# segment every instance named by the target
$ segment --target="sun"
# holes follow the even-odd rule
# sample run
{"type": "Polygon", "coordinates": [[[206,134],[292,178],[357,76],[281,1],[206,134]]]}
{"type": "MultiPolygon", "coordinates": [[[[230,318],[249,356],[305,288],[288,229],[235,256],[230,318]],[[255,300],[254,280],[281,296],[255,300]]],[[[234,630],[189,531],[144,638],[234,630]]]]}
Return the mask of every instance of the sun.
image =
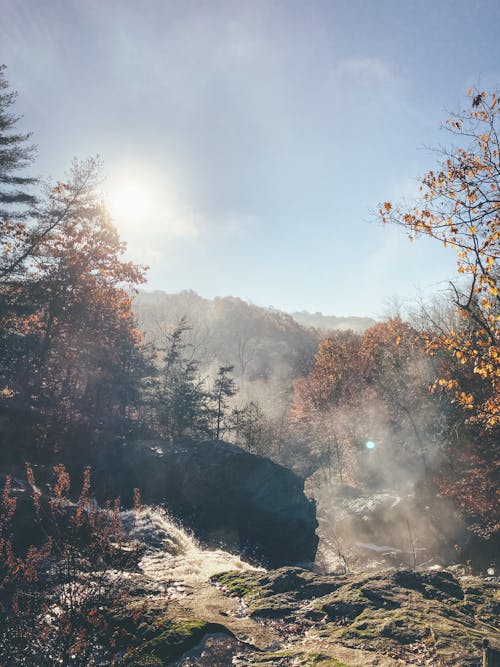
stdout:
{"type": "Polygon", "coordinates": [[[129,182],[116,185],[110,192],[107,198],[108,208],[114,220],[119,224],[120,222],[129,223],[140,222],[145,220],[151,208],[151,198],[146,188],[134,182],[129,182]]]}

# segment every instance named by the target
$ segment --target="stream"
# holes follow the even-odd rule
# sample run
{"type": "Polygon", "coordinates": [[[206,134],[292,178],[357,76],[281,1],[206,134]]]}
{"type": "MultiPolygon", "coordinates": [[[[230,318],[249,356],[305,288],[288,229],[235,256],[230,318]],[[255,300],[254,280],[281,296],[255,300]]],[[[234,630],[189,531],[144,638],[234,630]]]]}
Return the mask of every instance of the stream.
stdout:
{"type": "MultiPolygon", "coordinates": [[[[195,618],[222,625],[234,635],[209,635],[199,646],[183,656],[175,663],[176,667],[221,667],[233,665],[239,667],[255,664],[255,656],[278,650],[295,652],[314,651],[321,640],[323,649],[329,641],[309,633],[301,634],[282,622],[255,620],[248,615],[246,607],[238,597],[228,596],[209,580],[214,575],[232,570],[265,572],[264,568],[257,567],[222,549],[207,549],[200,545],[194,537],[169,517],[164,509],[156,507],[143,507],[138,514],[132,511],[122,513],[123,525],[129,539],[145,544],[146,550],[139,563],[140,575],[145,581],[146,588],[154,604],[163,604],[172,618],[195,618]]],[[[327,651],[339,660],[353,667],[392,667],[403,664],[369,651],[347,648],[333,642],[327,651]]],[[[290,662],[288,657],[282,665],[303,664],[290,662]]]]}

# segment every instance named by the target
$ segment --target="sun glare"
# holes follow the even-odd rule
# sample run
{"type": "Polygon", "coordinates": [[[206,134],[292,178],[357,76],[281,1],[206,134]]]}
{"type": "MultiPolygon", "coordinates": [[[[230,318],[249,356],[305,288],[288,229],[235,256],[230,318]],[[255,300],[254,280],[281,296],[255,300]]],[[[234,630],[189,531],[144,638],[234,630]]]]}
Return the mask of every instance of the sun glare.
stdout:
{"type": "Polygon", "coordinates": [[[130,223],[143,221],[147,215],[151,207],[151,199],[146,189],[135,183],[123,183],[113,188],[108,197],[108,205],[111,215],[118,224],[121,222],[130,223]]]}

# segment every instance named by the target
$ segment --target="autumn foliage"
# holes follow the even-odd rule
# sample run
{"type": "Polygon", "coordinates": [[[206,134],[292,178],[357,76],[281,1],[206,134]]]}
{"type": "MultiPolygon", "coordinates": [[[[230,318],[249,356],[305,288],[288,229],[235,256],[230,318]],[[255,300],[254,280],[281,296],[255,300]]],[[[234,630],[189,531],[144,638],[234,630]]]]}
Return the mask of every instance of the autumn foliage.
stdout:
{"type": "MultiPolygon", "coordinates": [[[[131,308],[131,289],[144,281],[144,269],[123,259],[125,248],[95,190],[99,166],[95,160],[74,165],[69,181],[59,183],[50,190],[45,206],[46,218],[55,220],[48,231],[39,233],[26,258],[0,282],[0,295],[2,299],[0,373],[3,395],[14,405],[56,415],[63,420],[86,419],[99,420],[115,414],[125,416],[133,400],[130,370],[141,363],[141,336],[136,328],[131,308]]],[[[30,223],[36,228],[39,223],[30,223]]]]}
{"type": "Polygon", "coordinates": [[[500,107],[498,93],[487,94],[477,90],[468,90],[469,108],[451,116],[445,123],[445,127],[459,145],[440,151],[443,159],[439,169],[430,171],[421,178],[421,199],[415,206],[407,208],[395,207],[388,201],[380,207],[380,216],[383,222],[395,223],[403,227],[412,239],[419,235],[426,235],[453,249],[457,256],[457,269],[463,280],[452,284],[455,303],[463,317],[461,324],[449,330],[438,331],[428,339],[428,349],[432,353],[441,348],[453,355],[470,373],[480,377],[483,383],[479,392],[472,391],[457,378],[445,377],[438,379],[438,384],[452,392],[456,400],[470,412],[470,421],[477,421],[484,429],[496,432],[500,424],[500,308],[499,280],[500,234],[500,148],[499,131],[500,107]]]}
{"type": "Polygon", "coordinates": [[[429,479],[428,453],[439,434],[439,398],[430,396],[429,389],[432,378],[432,368],[420,333],[396,316],[374,326],[361,335],[351,332],[335,333],[320,344],[311,372],[303,379],[296,382],[290,417],[296,428],[303,428],[307,440],[320,429],[323,453],[326,445],[331,454],[328,460],[337,472],[345,464],[346,471],[341,472],[342,481],[362,483],[364,477],[373,475],[374,470],[366,469],[368,460],[379,467],[379,479],[384,479],[384,467],[406,480],[409,468],[415,471],[415,478],[429,479]],[[367,452],[366,442],[374,443],[373,452],[367,452]]]}
{"type": "Polygon", "coordinates": [[[36,485],[33,470],[27,466],[27,477],[32,493],[31,501],[15,492],[12,477],[6,476],[0,502],[0,665],[27,667],[34,665],[73,665],[85,667],[100,664],[118,664],[119,653],[116,642],[123,637],[122,629],[111,622],[110,611],[124,599],[126,587],[120,573],[112,570],[113,557],[123,538],[118,502],[101,510],[92,503],[89,468],[84,472],[82,485],[75,504],[71,502],[70,492],[71,480],[64,466],[56,465],[51,497],[42,497],[36,485]],[[34,543],[28,546],[19,543],[19,538],[29,539],[29,535],[19,535],[19,525],[30,527],[34,543]]]}

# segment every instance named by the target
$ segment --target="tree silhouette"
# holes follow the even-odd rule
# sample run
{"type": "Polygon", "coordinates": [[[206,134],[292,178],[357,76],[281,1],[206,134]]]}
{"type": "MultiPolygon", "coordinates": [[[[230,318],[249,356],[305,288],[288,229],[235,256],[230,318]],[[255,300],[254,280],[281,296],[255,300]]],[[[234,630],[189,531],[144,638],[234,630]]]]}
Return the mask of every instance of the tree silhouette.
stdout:
{"type": "Polygon", "coordinates": [[[215,438],[219,440],[224,429],[225,414],[225,410],[227,406],[227,400],[236,394],[236,389],[234,380],[230,375],[235,368],[231,365],[219,366],[214,385],[213,395],[215,403],[215,438]]]}

